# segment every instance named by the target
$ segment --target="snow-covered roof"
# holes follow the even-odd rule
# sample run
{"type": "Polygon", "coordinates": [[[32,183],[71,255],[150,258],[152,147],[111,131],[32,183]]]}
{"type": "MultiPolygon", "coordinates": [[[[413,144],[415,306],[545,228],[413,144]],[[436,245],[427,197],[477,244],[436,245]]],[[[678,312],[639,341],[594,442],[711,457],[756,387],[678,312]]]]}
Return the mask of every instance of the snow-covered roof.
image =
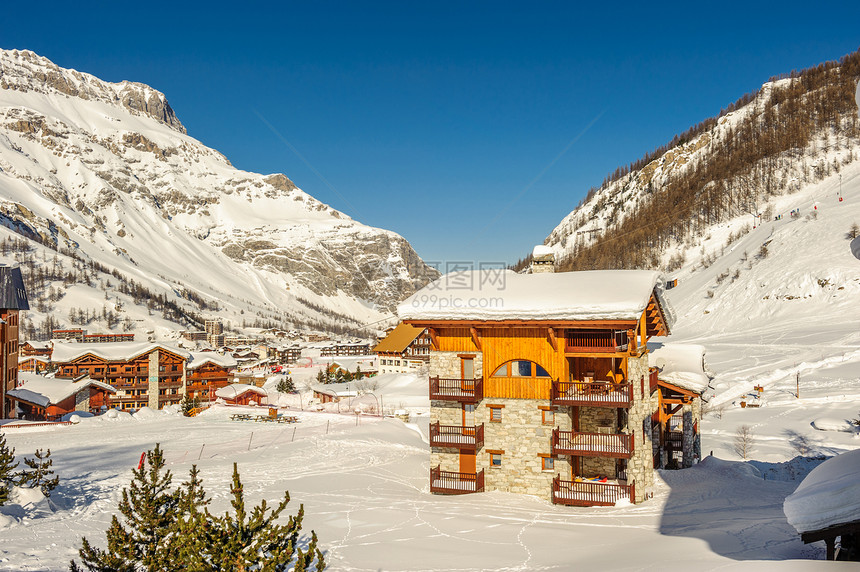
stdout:
{"type": "Polygon", "coordinates": [[[234,383],[218,389],[215,393],[216,397],[227,399],[234,399],[243,394],[248,392],[252,392],[259,395],[265,396],[268,394],[265,390],[253,385],[246,384],[234,383]]]}
{"type": "Polygon", "coordinates": [[[532,257],[537,258],[553,255],[553,250],[548,246],[542,244],[540,245],[536,245],[532,252],[532,257]]]}
{"type": "Polygon", "coordinates": [[[25,342],[24,341],[24,345],[28,345],[35,349],[42,350],[46,350],[51,348],[51,341],[35,341],[29,340],[25,342]]]}
{"type": "Polygon", "coordinates": [[[23,385],[7,392],[7,395],[44,407],[59,403],[83,389],[93,385],[113,393],[117,392],[113,387],[105,383],[85,377],[76,381],[68,379],[50,378],[27,372],[20,372],[19,380],[23,385]]]}
{"type": "Polygon", "coordinates": [[[357,390],[347,390],[348,383],[343,383],[321,384],[316,383],[310,384],[310,388],[315,392],[334,397],[357,397],[357,390]]]}
{"type": "Polygon", "coordinates": [[[400,319],[408,320],[638,320],[647,306],[652,294],[656,293],[670,328],[673,320],[662,298],[662,281],[658,272],[641,270],[616,270],[531,274],[518,274],[512,271],[495,269],[457,272],[444,275],[401,303],[397,309],[400,319]]]}
{"type": "Polygon", "coordinates": [[[56,363],[66,363],[87,354],[91,354],[109,361],[127,361],[150,352],[155,349],[160,349],[170,352],[186,359],[191,359],[191,353],[183,349],[159,343],[141,342],[85,343],[74,343],[55,341],[53,348],[52,361],[56,363]]]}
{"type": "Polygon", "coordinates": [[[800,533],[821,530],[832,526],[860,521],[860,450],[854,450],[829,459],[811,471],[794,492],[785,499],[783,509],[789,523],[800,533]]]}
{"type": "Polygon", "coordinates": [[[206,363],[212,363],[226,368],[235,367],[237,366],[237,361],[232,356],[220,354],[215,352],[191,352],[192,361],[187,364],[187,369],[193,370],[198,368],[206,363]]]}
{"type": "Polygon", "coordinates": [[[710,379],[704,370],[704,358],[705,350],[704,346],[696,344],[661,343],[650,342],[648,345],[649,349],[649,366],[656,367],[660,370],[658,378],[681,388],[701,394],[707,389],[710,379]]]}
{"type": "Polygon", "coordinates": [[[19,357],[18,363],[20,364],[25,362],[31,360],[47,364],[51,361],[49,357],[42,355],[33,355],[31,356],[25,356],[19,357]]]}

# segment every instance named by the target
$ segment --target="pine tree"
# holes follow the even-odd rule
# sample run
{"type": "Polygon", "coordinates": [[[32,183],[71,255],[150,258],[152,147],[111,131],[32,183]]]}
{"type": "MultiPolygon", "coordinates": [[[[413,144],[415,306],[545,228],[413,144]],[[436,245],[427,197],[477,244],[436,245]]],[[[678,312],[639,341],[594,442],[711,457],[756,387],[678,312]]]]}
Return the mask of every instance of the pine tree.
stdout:
{"type": "Polygon", "coordinates": [[[189,566],[193,569],[233,572],[243,572],[251,569],[263,572],[286,572],[295,555],[296,559],[294,570],[298,572],[309,570],[315,559],[317,572],[326,568],[323,554],[317,547],[317,538],[314,532],[305,552],[297,546],[304,513],[302,504],[296,516],[290,516],[286,525],[277,524],[278,518],[290,501],[289,493],[285,493],[284,498],[277,507],[271,510],[265,500],[251,510],[249,516],[245,509],[243,488],[237,466],[234,462],[232,494],[232,505],[235,516],[228,512],[222,517],[211,519],[209,527],[205,527],[200,537],[205,537],[203,544],[208,550],[199,553],[205,562],[193,563],[189,566]]]}
{"type": "Polygon", "coordinates": [[[286,376],[280,380],[276,388],[278,392],[283,393],[291,393],[295,391],[295,384],[290,376],[286,376]]]}
{"type": "MultiPolygon", "coordinates": [[[[114,515],[107,533],[107,550],[103,551],[90,545],[86,538],[82,539],[82,546],[79,553],[86,570],[99,572],[111,570],[129,572],[138,570],[151,572],[175,569],[176,533],[181,491],[170,491],[172,476],[169,470],[162,472],[164,466],[163,453],[157,443],[155,449],[147,452],[145,467],[133,470],[133,479],[129,488],[122,491],[122,499],[117,507],[124,518],[124,524],[114,515]]],[[[73,560],[70,567],[73,572],[81,570],[73,560]]]]}
{"type": "Polygon", "coordinates": [[[190,472],[190,479],[181,485],[179,493],[178,517],[176,527],[176,567],[180,569],[179,563],[183,564],[185,568],[196,570],[201,569],[201,566],[193,567],[189,563],[206,561],[202,554],[206,551],[204,531],[209,527],[209,515],[206,507],[209,503],[202,485],[196,465],[192,465],[190,472]]]}
{"type": "Polygon", "coordinates": [[[181,400],[180,403],[181,410],[184,416],[190,416],[190,412],[198,407],[199,407],[199,399],[196,397],[192,398],[186,393],[181,400]]]}
{"type": "Polygon", "coordinates": [[[0,432],[0,506],[4,505],[8,500],[8,496],[10,492],[10,486],[15,483],[17,475],[14,471],[18,464],[15,460],[15,449],[8,447],[4,435],[0,432]]]}
{"type": "Polygon", "coordinates": [[[50,477],[55,473],[51,468],[52,462],[50,448],[43,453],[41,449],[37,449],[35,453],[35,459],[25,458],[24,462],[26,466],[33,470],[24,469],[21,473],[19,482],[22,486],[27,484],[31,488],[39,487],[46,497],[50,497],[52,490],[58,486],[59,482],[59,476],[50,477]]]}

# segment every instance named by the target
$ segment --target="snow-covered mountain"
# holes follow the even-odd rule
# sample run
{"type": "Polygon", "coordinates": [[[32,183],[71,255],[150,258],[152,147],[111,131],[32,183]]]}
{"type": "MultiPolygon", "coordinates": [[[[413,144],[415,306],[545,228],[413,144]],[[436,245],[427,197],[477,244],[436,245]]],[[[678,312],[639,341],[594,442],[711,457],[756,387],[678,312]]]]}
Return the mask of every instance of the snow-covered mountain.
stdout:
{"type": "MultiPolygon", "coordinates": [[[[163,94],[146,85],[131,82],[109,83],[85,73],[64,69],[29,51],[0,51],[0,219],[5,227],[42,244],[26,246],[33,251],[17,258],[51,259],[51,266],[89,272],[86,286],[97,290],[64,297],[82,284],[60,288],[59,275],[52,274],[37,289],[58,288],[41,310],[51,308],[60,321],[76,307],[101,310],[99,285],[111,311],[116,301],[128,311],[143,298],[119,293],[134,283],[179,308],[164,317],[181,321],[180,315],[219,315],[236,323],[260,320],[285,324],[352,327],[382,319],[396,303],[435,276],[401,235],[366,226],[307,195],[282,174],[264,175],[238,170],[221,154],[189,136],[163,94]]],[[[141,327],[172,326],[135,315],[130,317],[141,327]]],[[[40,312],[30,315],[38,323],[40,312]]]]}

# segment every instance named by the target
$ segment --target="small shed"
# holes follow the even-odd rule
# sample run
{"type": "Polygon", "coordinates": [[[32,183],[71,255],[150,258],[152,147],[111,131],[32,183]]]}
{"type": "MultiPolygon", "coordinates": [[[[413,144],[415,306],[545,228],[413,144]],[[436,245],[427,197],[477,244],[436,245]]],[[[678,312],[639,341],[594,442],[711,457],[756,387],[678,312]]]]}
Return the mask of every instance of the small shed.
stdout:
{"type": "Polygon", "coordinates": [[[253,385],[234,383],[218,389],[215,393],[216,397],[224,400],[226,403],[234,405],[250,405],[252,401],[256,404],[263,404],[267,401],[268,395],[266,391],[253,385]]]}

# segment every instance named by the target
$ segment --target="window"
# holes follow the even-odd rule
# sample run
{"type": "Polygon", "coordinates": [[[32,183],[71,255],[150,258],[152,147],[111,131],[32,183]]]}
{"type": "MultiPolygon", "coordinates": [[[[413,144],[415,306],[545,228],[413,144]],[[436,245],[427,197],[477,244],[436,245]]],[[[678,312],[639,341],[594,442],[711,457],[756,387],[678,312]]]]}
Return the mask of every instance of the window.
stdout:
{"type": "Polygon", "coordinates": [[[542,471],[554,471],[554,458],[550,457],[541,457],[542,461],[542,471]]]}
{"type": "Polygon", "coordinates": [[[504,453],[504,451],[498,450],[488,450],[489,458],[489,463],[491,468],[501,468],[502,464],[502,456],[504,453]]]}
{"type": "Polygon", "coordinates": [[[492,375],[494,377],[536,377],[534,378],[550,377],[547,371],[541,366],[534,362],[523,360],[514,360],[501,365],[492,375]]]}
{"type": "Polygon", "coordinates": [[[541,407],[542,423],[544,425],[555,425],[555,411],[548,407],[541,407]]]}
{"type": "Polygon", "coordinates": [[[490,421],[493,422],[500,423],[502,420],[502,406],[496,405],[489,405],[490,417],[490,421]]]}
{"type": "Polygon", "coordinates": [[[460,356],[461,360],[461,379],[474,379],[474,356],[460,356]]]}

